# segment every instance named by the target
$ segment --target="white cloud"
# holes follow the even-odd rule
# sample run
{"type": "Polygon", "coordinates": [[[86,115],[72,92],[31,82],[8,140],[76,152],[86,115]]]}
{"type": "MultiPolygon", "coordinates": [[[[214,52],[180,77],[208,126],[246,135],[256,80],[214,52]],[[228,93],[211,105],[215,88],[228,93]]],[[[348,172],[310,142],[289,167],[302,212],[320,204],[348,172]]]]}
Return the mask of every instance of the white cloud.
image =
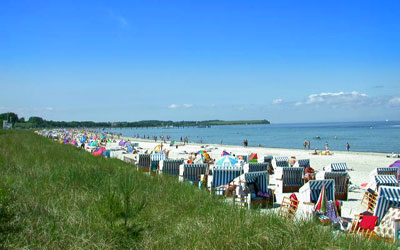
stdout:
{"type": "Polygon", "coordinates": [[[277,105],[283,103],[283,99],[274,99],[272,103],[272,104],[277,105]]]}
{"type": "Polygon", "coordinates": [[[193,104],[184,104],[182,105],[186,108],[190,108],[193,107],[193,104]]]}
{"type": "Polygon", "coordinates": [[[399,107],[400,105],[400,97],[395,97],[389,100],[389,105],[393,107],[399,107]]]}
{"type": "Polygon", "coordinates": [[[353,92],[338,92],[334,93],[330,92],[326,93],[312,94],[308,96],[308,98],[305,103],[308,104],[324,104],[331,105],[336,107],[340,105],[357,105],[364,104],[370,99],[366,94],[360,93],[356,91],[351,91],[353,92]]]}
{"type": "Polygon", "coordinates": [[[49,111],[53,111],[54,109],[51,107],[46,107],[45,110],[49,111]]]}
{"type": "Polygon", "coordinates": [[[181,106],[177,104],[172,104],[168,106],[170,109],[175,109],[181,106]]]}
{"type": "Polygon", "coordinates": [[[297,102],[296,101],[295,106],[300,106],[304,104],[301,102],[297,102]]]}

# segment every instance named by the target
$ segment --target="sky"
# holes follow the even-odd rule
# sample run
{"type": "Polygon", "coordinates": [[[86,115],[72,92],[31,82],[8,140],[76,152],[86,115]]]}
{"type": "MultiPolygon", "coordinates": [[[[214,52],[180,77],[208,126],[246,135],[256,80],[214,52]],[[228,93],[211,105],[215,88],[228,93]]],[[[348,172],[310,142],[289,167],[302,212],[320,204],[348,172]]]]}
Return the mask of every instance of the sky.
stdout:
{"type": "Polygon", "coordinates": [[[232,0],[172,1],[119,1],[79,1],[3,0],[0,4],[0,113],[13,111],[21,117],[40,116],[47,120],[82,121],[197,120],[219,119],[223,120],[266,119],[274,123],[359,121],[400,120],[400,1],[284,1],[238,1],[232,0]]]}

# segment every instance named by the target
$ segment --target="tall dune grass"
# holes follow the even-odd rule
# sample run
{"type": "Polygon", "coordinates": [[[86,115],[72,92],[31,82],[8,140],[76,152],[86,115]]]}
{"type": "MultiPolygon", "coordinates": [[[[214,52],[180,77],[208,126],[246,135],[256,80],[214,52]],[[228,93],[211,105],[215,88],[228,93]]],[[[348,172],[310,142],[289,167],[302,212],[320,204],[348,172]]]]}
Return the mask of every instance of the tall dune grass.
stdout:
{"type": "Polygon", "coordinates": [[[311,221],[290,222],[273,215],[265,215],[256,210],[241,209],[212,196],[207,192],[168,176],[150,176],[137,171],[134,167],[115,159],[98,158],[75,147],[56,143],[27,131],[0,131],[0,248],[55,249],[118,249],[122,248],[137,249],[373,249],[387,249],[395,247],[382,242],[370,242],[340,235],[335,237],[328,227],[323,227],[311,221]]]}

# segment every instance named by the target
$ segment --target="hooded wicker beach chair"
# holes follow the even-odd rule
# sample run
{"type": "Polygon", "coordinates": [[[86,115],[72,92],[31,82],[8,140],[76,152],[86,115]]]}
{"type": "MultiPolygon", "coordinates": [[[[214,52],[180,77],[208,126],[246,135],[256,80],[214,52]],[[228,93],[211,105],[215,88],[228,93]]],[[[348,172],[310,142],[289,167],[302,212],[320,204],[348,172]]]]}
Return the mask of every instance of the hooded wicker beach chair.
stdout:
{"type": "Polygon", "coordinates": [[[334,180],[335,184],[335,199],[338,200],[347,200],[348,198],[348,186],[350,177],[349,176],[347,172],[325,172],[325,179],[330,179],[334,180]]]}
{"type": "Polygon", "coordinates": [[[331,163],[330,165],[324,168],[325,171],[330,172],[340,172],[347,171],[348,169],[347,163],[331,163]]]}
{"type": "Polygon", "coordinates": [[[184,163],[184,160],[177,160],[167,159],[165,160],[161,160],[160,163],[160,173],[164,174],[165,175],[179,176],[179,172],[180,166],[181,165],[184,163]]]}
{"type": "Polygon", "coordinates": [[[198,183],[200,180],[201,175],[207,174],[206,173],[208,168],[208,164],[183,164],[179,167],[181,168],[180,172],[183,174],[180,177],[181,180],[185,180],[190,181],[194,183],[198,183]]]}
{"type": "Polygon", "coordinates": [[[315,203],[318,199],[320,194],[323,187],[323,185],[325,185],[326,197],[328,201],[333,200],[335,200],[335,181],[330,179],[326,180],[311,180],[302,186],[299,191],[301,199],[304,202],[310,202],[315,203]]]}
{"type": "Polygon", "coordinates": [[[275,157],[276,168],[277,167],[289,167],[289,158],[287,157],[275,157]]]}
{"type": "Polygon", "coordinates": [[[283,193],[292,192],[297,192],[304,183],[303,176],[303,170],[304,169],[295,167],[296,168],[290,167],[278,167],[275,174],[277,179],[277,190],[278,190],[283,193]]]}
{"type": "Polygon", "coordinates": [[[222,195],[226,189],[226,187],[230,182],[243,173],[243,168],[241,167],[223,167],[215,166],[213,170],[211,186],[211,189],[214,190],[217,195],[222,195]]]}

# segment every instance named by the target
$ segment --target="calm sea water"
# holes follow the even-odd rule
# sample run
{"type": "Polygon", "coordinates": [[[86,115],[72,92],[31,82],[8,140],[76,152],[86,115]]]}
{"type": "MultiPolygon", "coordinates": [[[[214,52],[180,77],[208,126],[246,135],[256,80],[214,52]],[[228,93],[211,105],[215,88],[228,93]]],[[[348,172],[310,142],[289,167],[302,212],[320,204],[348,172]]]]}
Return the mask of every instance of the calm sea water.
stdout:
{"type": "Polygon", "coordinates": [[[190,142],[198,142],[218,144],[223,140],[223,144],[238,145],[242,145],[244,139],[247,139],[249,146],[255,146],[302,149],[304,140],[310,140],[311,144],[311,149],[317,148],[320,150],[325,150],[325,143],[328,142],[330,150],[337,150],[342,151],[346,150],[346,142],[350,143],[350,151],[373,152],[399,153],[400,149],[400,121],[395,122],[359,122],[335,123],[284,124],[256,125],[211,126],[210,128],[186,127],[182,128],[150,128],[106,129],[106,131],[121,133],[125,136],[135,137],[138,133],[141,138],[145,135],[150,137],[155,136],[170,136],[172,140],[180,141],[180,137],[188,137],[190,142]],[[317,135],[322,139],[315,139],[317,135]]]}

